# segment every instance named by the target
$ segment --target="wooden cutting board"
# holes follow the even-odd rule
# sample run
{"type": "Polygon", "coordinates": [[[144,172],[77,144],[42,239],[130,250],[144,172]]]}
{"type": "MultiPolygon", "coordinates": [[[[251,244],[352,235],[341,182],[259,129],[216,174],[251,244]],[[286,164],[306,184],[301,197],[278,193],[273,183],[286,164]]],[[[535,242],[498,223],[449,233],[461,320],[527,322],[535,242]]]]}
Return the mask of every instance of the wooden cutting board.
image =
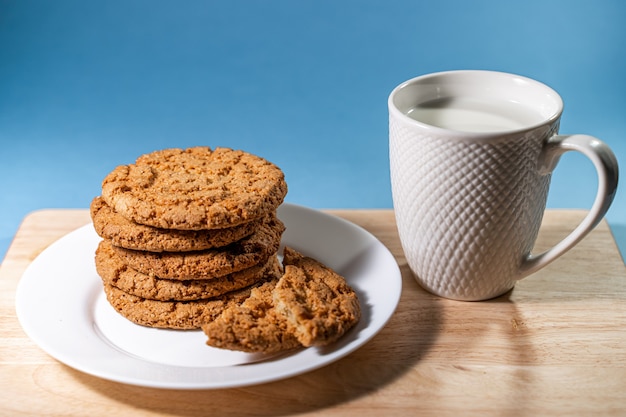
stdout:
{"type": "MultiPolygon", "coordinates": [[[[57,238],[90,221],[87,210],[46,210],[33,213],[24,220],[0,268],[0,416],[207,416],[273,416],[277,415],[364,416],[422,415],[443,416],[476,415],[484,416],[595,415],[626,416],[626,269],[606,223],[602,222],[582,243],[545,269],[521,281],[512,292],[489,302],[469,303],[446,300],[428,294],[416,284],[403,257],[391,210],[335,210],[330,212],[360,225],[378,237],[393,252],[403,275],[403,293],[396,312],[385,328],[371,341],[347,357],[318,370],[285,380],[250,387],[208,391],[172,391],[123,385],[84,374],[55,361],[24,335],[15,315],[15,289],[23,271],[36,256],[57,238]]],[[[537,247],[546,248],[566,235],[586,213],[579,211],[547,211],[537,247]]]]}

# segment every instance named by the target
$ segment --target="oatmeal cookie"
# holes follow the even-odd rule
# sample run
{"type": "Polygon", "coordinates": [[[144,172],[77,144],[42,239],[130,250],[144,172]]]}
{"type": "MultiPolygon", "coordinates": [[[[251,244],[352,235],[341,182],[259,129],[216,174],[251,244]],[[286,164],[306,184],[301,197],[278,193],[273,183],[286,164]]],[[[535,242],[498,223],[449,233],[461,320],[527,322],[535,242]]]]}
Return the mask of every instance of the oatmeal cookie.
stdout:
{"type": "Polygon", "coordinates": [[[300,343],[304,346],[325,345],[336,341],[359,321],[361,313],[358,297],[342,276],[316,260],[305,256],[286,246],[284,250],[283,264],[284,273],[273,292],[274,307],[285,317],[300,343]]]}
{"type": "Polygon", "coordinates": [[[125,218],[106,204],[102,198],[98,196],[91,201],[90,212],[94,227],[98,235],[105,239],[110,239],[114,245],[129,249],[156,252],[175,252],[194,251],[222,247],[239,240],[250,235],[263,223],[264,219],[257,219],[237,226],[221,229],[197,230],[186,230],[164,229],[139,224],[125,218]]]}
{"type": "Polygon", "coordinates": [[[273,306],[273,299],[272,292],[276,285],[277,279],[263,283],[252,290],[250,296],[242,303],[238,305],[233,305],[224,310],[217,318],[202,325],[202,329],[208,337],[207,345],[214,347],[249,352],[273,353],[301,347],[301,345],[293,333],[289,331],[287,322],[276,310],[273,306]]]}
{"type": "Polygon", "coordinates": [[[278,251],[282,234],[285,229],[284,224],[274,216],[269,221],[265,223],[252,235],[222,248],[190,252],[152,252],[131,250],[114,246],[113,248],[128,266],[144,274],[166,279],[184,280],[195,279],[211,279],[240,271],[265,262],[278,251]]]}
{"type": "Polygon", "coordinates": [[[202,330],[208,337],[207,344],[214,347],[251,352],[273,353],[300,347],[319,346],[330,344],[338,339],[357,323],[361,315],[358,297],[342,276],[314,259],[302,255],[293,249],[285,247],[283,261],[284,273],[277,279],[266,282],[252,291],[249,297],[243,303],[226,308],[218,317],[202,326],[202,330]]]}
{"type": "Polygon", "coordinates": [[[185,301],[161,301],[142,298],[125,292],[109,284],[104,284],[104,288],[108,302],[112,305],[117,312],[129,320],[137,324],[149,327],[183,330],[199,329],[203,323],[209,322],[214,319],[230,306],[239,304],[249,297],[252,288],[250,287],[228,293],[221,296],[205,300],[185,301]]]}
{"type": "Polygon", "coordinates": [[[126,218],[138,223],[165,229],[196,230],[231,227],[260,218],[275,210],[282,202],[287,192],[287,187],[282,170],[265,159],[240,150],[224,148],[195,147],[187,149],[167,149],[140,156],[134,164],[118,166],[105,177],[102,184],[102,197],[110,207],[126,218]]]}
{"type": "Polygon", "coordinates": [[[147,275],[128,267],[117,255],[113,249],[110,241],[102,240],[97,249],[95,261],[96,269],[104,284],[109,284],[130,294],[147,299],[166,301],[187,301],[211,298],[252,285],[264,279],[269,275],[280,275],[280,264],[276,256],[270,257],[268,262],[231,274],[209,280],[169,280],[147,275]]]}

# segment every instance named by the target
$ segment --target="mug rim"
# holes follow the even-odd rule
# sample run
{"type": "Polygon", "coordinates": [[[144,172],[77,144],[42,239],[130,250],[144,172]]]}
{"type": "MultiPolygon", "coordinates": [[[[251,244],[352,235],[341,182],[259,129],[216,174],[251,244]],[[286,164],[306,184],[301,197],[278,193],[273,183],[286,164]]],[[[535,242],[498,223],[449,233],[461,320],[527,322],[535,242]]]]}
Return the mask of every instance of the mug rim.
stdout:
{"type": "MultiPolygon", "coordinates": [[[[563,111],[563,101],[558,92],[542,82],[518,74],[488,70],[452,70],[424,74],[407,80],[396,86],[389,95],[388,100],[389,114],[406,123],[430,131],[435,134],[453,134],[458,137],[468,139],[492,138],[512,135],[533,130],[546,125],[551,125],[559,120],[563,111]],[[499,80],[499,82],[506,81],[519,86],[531,87],[538,91],[542,91],[544,96],[549,99],[549,104],[555,108],[546,115],[542,115],[542,121],[527,126],[515,129],[506,129],[490,132],[475,132],[449,129],[429,124],[412,118],[397,107],[396,100],[398,95],[416,84],[426,84],[437,79],[458,79],[462,77],[466,78],[499,80]]],[[[432,82],[430,87],[435,95],[432,99],[448,98],[451,96],[441,95],[441,89],[435,86],[443,86],[442,82],[436,83],[432,82]]]]}

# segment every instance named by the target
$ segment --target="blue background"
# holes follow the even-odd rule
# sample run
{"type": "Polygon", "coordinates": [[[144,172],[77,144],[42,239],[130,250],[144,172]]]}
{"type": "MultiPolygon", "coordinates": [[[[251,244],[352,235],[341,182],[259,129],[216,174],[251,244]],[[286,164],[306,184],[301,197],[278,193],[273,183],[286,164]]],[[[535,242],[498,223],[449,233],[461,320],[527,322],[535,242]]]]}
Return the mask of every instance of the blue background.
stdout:
{"type": "MultiPolygon", "coordinates": [[[[516,73],[538,79],[560,92],[566,104],[560,132],[593,134],[610,145],[623,165],[626,153],[626,2],[619,0],[452,0],[178,1],[64,1],[0,0],[0,260],[24,216],[34,210],[48,208],[87,208],[92,198],[100,193],[101,179],[117,165],[131,163],[140,154],[163,148],[202,145],[240,148],[260,155],[278,164],[285,172],[290,189],[287,201],[318,208],[391,208],[387,140],[387,95],[401,81],[424,73],[455,69],[490,69],[516,73]]],[[[594,198],[597,180],[591,163],[582,156],[567,153],[556,170],[548,203],[551,208],[589,208],[594,198]]],[[[623,251],[626,247],[626,197],[622,186],[607,217],[623,251]]]]}

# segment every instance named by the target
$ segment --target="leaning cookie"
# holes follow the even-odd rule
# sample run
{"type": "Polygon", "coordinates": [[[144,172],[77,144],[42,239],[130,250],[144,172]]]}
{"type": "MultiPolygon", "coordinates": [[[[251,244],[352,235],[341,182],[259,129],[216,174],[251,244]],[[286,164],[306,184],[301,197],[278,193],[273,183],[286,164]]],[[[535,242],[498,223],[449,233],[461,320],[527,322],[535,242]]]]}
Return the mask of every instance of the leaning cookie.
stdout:
{"type": "Polygon", "coordinates": [[[223,311],[219,316],[203,325],[202,329],[208,337],[207,345],[214,347],[247,352],[274,353],[301,347],[301,345],[293,333],[289,330],[287,322],[276,310],[273,306],[272,292],[276,285],[277,279],[265,283],[253,289],[249,297],[239,305],[232,305],[223,311]]]}
{"type": "Polygon", "coordinates": [[[129,249],[156,252],[179,252],[203,250],[225,246],[250,235],[263,223],[264,219],[257,219],[231,228],[204,230],[185,230],[163,229],[136,223],[115,212],[101,197],[97,197],[92,200],[90,212],[95,230],[100,237],[111,240],[114,245],[129,249]]]}
{"type": "Polygon", "coordinates": [[[284,224],[273,216],[269,221],[263,224],[254,234],[227,246],[221,248],[190,252],[157,252],[137,251],[114,246],[114,250],[127,265],[141,273],[165,279],[181,280],[198,279],[211,279],[243,270],[265,262],[278,251],[282,234],[285,229],[284,224]]]}
{"type": "Polygon", "coordinates": [[[274,211],[282,202],[287,192],[287,185],[282,170],[263,158],[243,151],[224,148],[195,147],[187,149],[167,149],[140,156],[134,164],[118,166],[104,178],[102,185],[102,197],[116,212],[137,223],[168,229],[196,230],[231,227],[261,218],[274,211]]]}
{"type": "Polygon", "coordinates": [[[162,279],[144,274],[129,267],[119,258],[108,240],[103,240],[98,246],[95,259],[96,269],[104,284],[109,284],[130,294],[147,299],[166,301],[185,301],[206,299],[211,298],[252,285],[264,279],[268,276],[276,276],[281,273],[280,264],[276,256],[270,257],[268,262],[231,274],[209,280],[190,280],[186,281],[162,279]]]}
{"type": "Polygon", "coordinates": [[[284,273],[273,292],[273,301],[276,308],[286,319],[297,338],[303,346],[326,345],[335,341],[342,336],[357,323],[361,315],[359,301],[355,292],[339,274],[316,260],[305,256],[286,246],[283,259],[284,273]]]}

